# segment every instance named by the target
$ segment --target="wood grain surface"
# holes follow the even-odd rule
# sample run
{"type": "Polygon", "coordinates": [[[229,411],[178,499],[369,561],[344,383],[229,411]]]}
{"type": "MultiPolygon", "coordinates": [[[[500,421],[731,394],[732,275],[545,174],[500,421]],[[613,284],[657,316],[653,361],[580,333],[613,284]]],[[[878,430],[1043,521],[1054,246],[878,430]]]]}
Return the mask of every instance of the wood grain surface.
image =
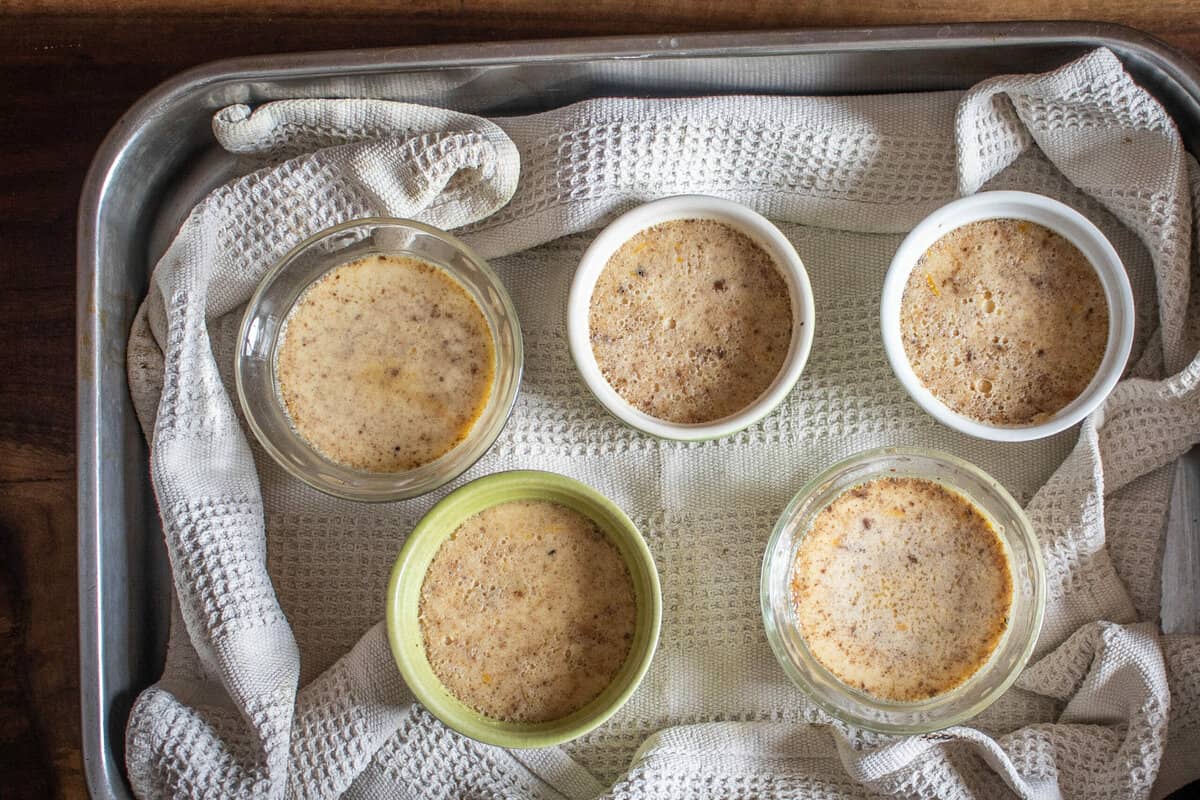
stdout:
{"type": "Polygon", "coordinates": [[[827,0],[753,0],[746,2],[663,0],[589,0],[577,3],[524,0],[411,0],[389,3],[365,0],[63,0],[0,0],[0,353],[0,796],[8,798],[86,797],[79,745],[74,426],[74,216],[85,170],[103,135],[134,100],[165,78],[189,66],[223,57],[276,52],[604,34],[655,33],[1010,19],[1087,19],[1122,23],[1153,33],[1196,59],[1200,57],[1200,1],[1013,0],[1003,3],[961,0],[834,2],[827,0]]]}

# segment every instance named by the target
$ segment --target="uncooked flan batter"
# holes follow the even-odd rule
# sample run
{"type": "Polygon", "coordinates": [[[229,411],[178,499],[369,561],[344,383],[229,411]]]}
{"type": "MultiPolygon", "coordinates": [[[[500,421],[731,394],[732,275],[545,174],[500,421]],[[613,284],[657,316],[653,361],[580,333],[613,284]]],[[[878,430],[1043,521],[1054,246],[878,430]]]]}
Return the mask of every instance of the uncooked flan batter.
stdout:
{"type": "Polygon", "coordinates": [[[285,320],[276,362],[277,389],[293,427],[304,440],[330,460],[359,470],[384,473],[406,471],[438,459],[465,438],[485,408],[491,394],[495,370],[493,338],[483,312],[464,287],[441,268],[408,256],[373,255],[341,265],[321,277],[304,291],[285,320]]]}
{"type": "Polygon", "coordinates": [[[1012,572],[1004,543],[983,513],[965,497],[933,481],[907,477],[874,479],[845,491],[819,513],[800,544],[792,570],[792,595],[800,632],[813,656],[844,684],[883,700],[903,702],[921,701],[947,692],[965,682],[986,664],[1007,630],[1013,595],[1012,572]]]}
{"type": "Polygon", "coordinates": [[[1086,389],[1099,368],[1106,349],[1109,327],[1107,299],[1097,273],[1080,250],[1060,235],[1036,223],[1012,219],[990,219],[967,224],[949,232],[925,252],[909,276],[901,302],[901,332],[906,356],[920,382],[953,411],[988,424],[1016,426],[1041,423],[1071,403],[1086,389]]]}
{"type": "Polygon", "coordinates": [[[435,674],[455,697],[486,716],[505,721],[533,722],[560,719],[585,706],[609,685],[628,656],[635,631],[636,601],[631,575],[620,553],[593,521],[577,511],[551,501],[510,501],[484,510],[463,522],[438,550],[427,571],[420,595],[419,615],[426,655],[435,674]]]}
{"type": "Polygon", "coordinates": [[[751,405],[769,388],[784,365],[792,335],[792,308],[787,283],[770,254],[744,233],[715,220],[688,219],[661,223],[635,234],[613,254],[598,279],[591,296],[589,316],[590,342],[598,365],[606,380],[623,399],[650,416],[676,423],[707,423],[733,414],[751,405]]]}

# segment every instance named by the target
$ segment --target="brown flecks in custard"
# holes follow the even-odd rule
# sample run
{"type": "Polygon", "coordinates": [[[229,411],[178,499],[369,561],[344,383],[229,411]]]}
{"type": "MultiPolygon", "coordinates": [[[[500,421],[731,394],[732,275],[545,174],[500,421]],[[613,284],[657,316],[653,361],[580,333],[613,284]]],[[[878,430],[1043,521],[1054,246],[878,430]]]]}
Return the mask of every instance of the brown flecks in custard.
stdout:
{"type": "Polygon", "coordinates": [[[278,350],[276,373],[281,399],[297,433],[331,461],[371,472],[403,472],[434,460],[450,450],[468,434],[490,399],[494,374],[494,345],[483,311],[460,284],[439,267],[406,256],[371,256],[336,267],[307,288],[288,315],[278,350]]]}
{"type": "Polygon", "coordinates": [[[905,702],[931,698],[961,685],[987,662],[1007,629],[1014,586],[1004,543],[985,516],[966,498],[930,480],[902,477],[875,479],[844,492],[819,513],[801,543],[793,566],[791,589],[800,631],[812,655],[842,682],[881,699],[905,702]]]}
{"type": "Polygon", "coordinates": [[[747,236],[722,223],[710,220],[678,220],[655,225],[630,238],[609,260],[592,293],[589,318],[591,346],[603,376],[626,401],[651,416],[676,423],[703,423],[729,416],[749,406],[767,390],[783,366],[792,337],[792,310],[787,284],[771,256],[747,236]]]}
{"type": "Polygon", "coordinates": [[[1088,386],[1103,359],[1108,335],[1108,306],[1100,280],[1084,255],[1063,237],[1036,223],[1011,219],[990,219],[964,225],[943,236],[923,255],[908,278],[901,305],[901,331],[906,356],[920,382],[955,412],[991,424],[1024,425],[1042,422],[1071,403],[1088,386]]]}
{"type": "Polygon", "coordinates": [[[440,547],[428,570],[421,590],[419,616],[426,653],[434,672],[453,695],[482,714],[500,720],[530,722],[559,719],[586,705],[608,686],[630,652],[636,621],[636,601],[630,573],[619,552],[592,520],[571,509],[548,501],[513,501],[489,508],[465,521],[440,547]]]}

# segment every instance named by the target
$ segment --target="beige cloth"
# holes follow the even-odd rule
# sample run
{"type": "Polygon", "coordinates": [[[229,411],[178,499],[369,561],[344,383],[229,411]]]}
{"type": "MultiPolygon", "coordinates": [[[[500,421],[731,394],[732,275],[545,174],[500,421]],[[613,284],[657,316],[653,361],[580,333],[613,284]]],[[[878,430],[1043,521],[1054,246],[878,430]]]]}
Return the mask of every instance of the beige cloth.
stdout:
{"type": "Polygon", "coordinates": [[[1129,79],[1112,53],[1097,51],[1051,74],[990,79],[969,92],[835,98],[724,97],[669,100],[600,99],[529,117],[492,120],[378,100],[296,101],[225,109],[213,123],[218,142],[260,169],[217,190],[194,210],[159,263],[129,344],[129,367],[136,405],[151,444],[151,469],[177,592],[164,677],[136,700],[127,731],[127,768],[139,796],[588,798],[913,796],[1146,797],[1200,777],[1200,637],[1162,636],[1157,628],[1162,542],[1172,462],[1200,437],[1195,218],[1200,176],[1165,111],[1129,79]],[[510,752],[473,743],[446,730],[412,701],[392,662],[381,624],[385,579],[407,531],[438,496],[372,507],[328,498],[287,477],[245,434],[231,390],[233,345],[242,306],[264,270],[298,240],[332,224],[369,214],[415,217],[461,231],[494,265],[513,293],[527,341],[527,373],[513,417],[490,453],[456,483],[507,468],[545,468],[580,478],[616,500],[642,528],[661,572],[665,612],[660,648],[645,682],[611,722],[563,748],[510,752]],[[882,444],[916,444],[948,450],[981,465],[1027,504],[1048,560],[1049,606],[1035,657],[1014,688],[971,724],[924,736],[892,739],[832,722],[790,685],[767,648],[758,608],[758,565],[774,520],[799,485],[836,459],[882,444]],[[1135,358],[1128,377],[1083,427],[1040,442],[998,445],[956,435],[920,412],[893,380],[879,341],[877,309],[883,274],[901,235],[936,206],[982,188],[1021,188],[1057,197],[1080,209],[1109,235],[1129,269],[1139,309],[1135,358]],[[812,359],[796,390],[776,413],[734,437],[697,445],[658,441],[621,427],[583,389],[569,358],[562,322],[568,283],[591,230],[638,202],[681,192],[711,193],[747,203],[780,223],[810,270],[818,312],[812,359]]]}

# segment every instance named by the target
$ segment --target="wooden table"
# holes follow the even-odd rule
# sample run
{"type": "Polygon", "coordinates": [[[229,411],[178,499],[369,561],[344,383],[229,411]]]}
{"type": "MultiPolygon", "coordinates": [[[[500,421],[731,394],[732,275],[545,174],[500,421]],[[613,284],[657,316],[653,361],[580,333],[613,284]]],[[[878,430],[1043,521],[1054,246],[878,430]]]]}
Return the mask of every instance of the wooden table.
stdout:
{"type": "Polygon", "coordinates": [[[1200,0],[1060,0],[1052,4],[1028,0],[941,0],[841,3],[818,0],[589,0],[579,3],[539,3],[534,0],[407,0],[384,12],[372,0],[312,0],[301,10],[283,0],[0,0],[0,279],[0,626],[0,794],[6,797],[85,797],[79,737],[74,430],[75,211],[85,170],[103,135],[132,102],[160,81],[189,66],[228,56],[290,51],[603,34],[650,33],[1010,19],[1089,19],[1124,23],[1157,35],[1200,61],[1200,0]]]}

